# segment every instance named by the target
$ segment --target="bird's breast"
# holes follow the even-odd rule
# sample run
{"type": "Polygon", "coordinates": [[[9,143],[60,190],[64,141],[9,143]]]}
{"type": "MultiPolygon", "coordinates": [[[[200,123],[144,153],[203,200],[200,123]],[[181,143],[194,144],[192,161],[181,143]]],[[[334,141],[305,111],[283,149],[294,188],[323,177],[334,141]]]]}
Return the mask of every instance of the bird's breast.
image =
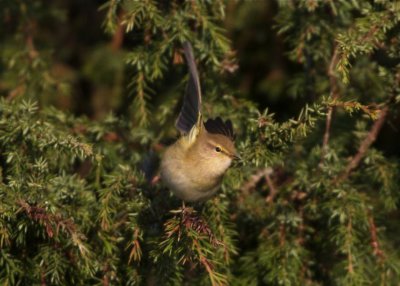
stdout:
{"type": "Polygon", "coordinates": [[[201,159],[195,160],[187,156],[184,149],[179,146],[179,141],[171,146],[165,151],[161,164],[161,176],[163,181],[173,192],[178,197],[186,201],[198,201],[205,200],[212,196],[218,189],[222,180],[223,174],[217,173],[207,160],[201,159]]]}

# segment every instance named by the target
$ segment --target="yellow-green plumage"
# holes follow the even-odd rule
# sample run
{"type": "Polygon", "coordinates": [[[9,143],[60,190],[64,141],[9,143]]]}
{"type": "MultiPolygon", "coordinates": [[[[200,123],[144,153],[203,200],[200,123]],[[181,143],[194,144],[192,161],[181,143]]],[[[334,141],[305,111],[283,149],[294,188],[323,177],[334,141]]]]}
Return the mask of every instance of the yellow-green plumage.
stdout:
{"type": "Polygon", "coordinates": [[[238,157],[234,146],[232,124],[228,121],[224,122],[219,118],[209,120],[203,124],[201,113],[201,98],[200,85],[194,60],[190,44],[185,44],[185,53],[190,72],[190,76],[187,93],[185,96],[183,107],[177,121],[177,127],[184,135],[172,145],[167,148],[162,158],[161,167],[161,177],[163,181],[175,195],[185,201],[193,202],[196,201],[205,201],[214,195],[219,188],[224,174],[231,164],[233,158],[238,157]]]}
{"type": "Polygon", "coordinates": [[[187,137],[183,136],[174,144],[166,149],[161,164],[161,176],[166,185],[171,189],[176,196],[186,201],[202,201],[206,200],[216,193],[221,183],[224,174],[230,165],[232,160],[236,153],[232,141],[222,135],[209,133],[203,129],[195,140],[191,145],[187,137]],[[216,147],[221,148],[221,152],[215,152],[216,147]]]}

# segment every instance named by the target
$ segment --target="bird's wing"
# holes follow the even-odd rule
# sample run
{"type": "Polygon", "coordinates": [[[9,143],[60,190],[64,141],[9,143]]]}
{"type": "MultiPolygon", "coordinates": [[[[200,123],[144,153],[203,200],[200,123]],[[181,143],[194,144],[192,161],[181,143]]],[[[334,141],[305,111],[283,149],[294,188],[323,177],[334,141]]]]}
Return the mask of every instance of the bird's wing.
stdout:
{"type": "Polygon", "coordinates": [[[181,111],[176,122],[176,128],[185,134],[189,134],[192,129],[195,125],[201,127],[201,90],[199,78],[197,69],[193,54],[192,45],[188,42],[183,43],[184,52],[189,70],[189,80],[181,111]]]}
{"type": "Polygon", "coordinates": [[[229,138],[233,141],[234,141],[235,137],[233,130],[232,121],[228,120],[224,122],[220,117],[216,117],[215,119],[208,119],[204,124],[206,130],[210,133],[217,134],[221,134],[229,138]]]}

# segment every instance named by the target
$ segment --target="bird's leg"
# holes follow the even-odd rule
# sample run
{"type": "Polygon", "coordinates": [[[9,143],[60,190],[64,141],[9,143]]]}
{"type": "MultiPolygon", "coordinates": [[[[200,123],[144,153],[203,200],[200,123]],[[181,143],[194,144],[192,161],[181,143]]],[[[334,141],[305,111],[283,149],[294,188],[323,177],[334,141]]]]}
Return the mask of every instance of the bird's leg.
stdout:
{"type": "Polygon", "coordinates": [[[184,201],[182,201],[182,205],[181,210],[182,216],[192,216],[195,212],[196,214],[196,210],[192,207],[188,206],[187,207],[184,201]]]}
{"type": "Polygon", "coordinates": [[[200,234],[207,236],[209,241],[214,247],[221,246],[225,247],[223,242],[217,239],[203,215],[199,212],[202,212],[204,208],[205,204],[201,203],[196,204],[195,207],[201,210],[197,210],[194,208],[186,206],[184,201],[182,201],[182,205],[180,209],[171,211],[176,214],[180,214],[180,223],[181,227],[183,227],[187,229],[191,229],[200,234]]]}

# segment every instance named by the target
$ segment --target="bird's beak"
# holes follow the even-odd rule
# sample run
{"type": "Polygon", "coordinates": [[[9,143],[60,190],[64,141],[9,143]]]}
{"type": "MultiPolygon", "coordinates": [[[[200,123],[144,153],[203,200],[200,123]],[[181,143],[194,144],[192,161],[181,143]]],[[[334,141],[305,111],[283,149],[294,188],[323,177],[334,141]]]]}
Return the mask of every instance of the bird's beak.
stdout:
{"type": "Polygon", "coordinates": [[[242,161],[242,157],[239,155],[240,154],[236,152],[236,153],[232,155],[232,158],[235,160],[242,161]]]}

